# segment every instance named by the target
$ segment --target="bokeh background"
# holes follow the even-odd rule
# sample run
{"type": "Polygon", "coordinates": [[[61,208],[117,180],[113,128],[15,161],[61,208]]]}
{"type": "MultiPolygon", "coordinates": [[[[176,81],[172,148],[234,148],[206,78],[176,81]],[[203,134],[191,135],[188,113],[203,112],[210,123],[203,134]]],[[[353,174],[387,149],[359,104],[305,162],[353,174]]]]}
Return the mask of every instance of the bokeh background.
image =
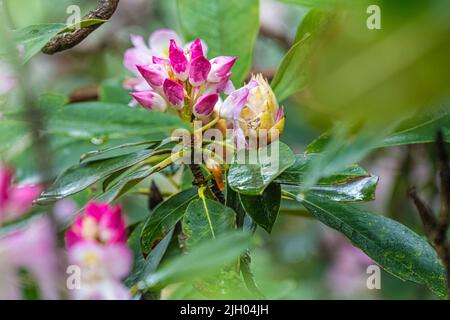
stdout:
{"type": "MultiPolygon", "coordinates": [[[[425,287],[402,281],[382,271],[381,290],[369,290],[366,286],[367,274],[366,269],[371,263],[370,259],[339,234],[315,221],[304,209],[286,201],[270,237],[263,231],[258,231],[259,246],[253,253],[253,265],[256,281],[270,299],[422,299],[435,298],[425,287]]],[[[35,92],[55,93],[74,97],[79,92],[96,91],[100,85],[115,101],[128,102],[128,95],[121,88],[121,84],[128,74],[122,63],[123,53],[130,45],[130,34],[140,34],[146,37],[161,27],[179,30],[175,0],[126,0],[121,2],[112,20],[95,32],[80,45],[73,49],[53,56],[39,55],[30,62],[27,74],[35,92]]],[[[364,205],[371,210],[400,221],[418,233],[423,234],[416,211],[408,197],[407,191],[412,182],[433,202],[437,202],[436,172],[433,145],[414,145],[388,148],[374,151],[362,160],[362,165],[370,172],[380,177],[376,200],[364,205]]],[[[310,9],[284,1],[261,0],[260,12],[261,28],[254,53],[253,71],[270,75],[276,70],[293,41],[299,24],[310,9]]],[[[321,108],[309,103],[308,91],[304,91],[284,101],[287,122],[282,140],[298,152],[302,152],[309,143],[331,127],[333,120],[342,115],[321,108]]],[[[8,2],[10,24],[17,29],[32,24],[64,21],[67,6],[77,3],[84,13],[93,8],[95,1],[81,0],[15,0],[8,2]]],[[[58,171],[76,162],[81,153],[102,146],[102,141],[81,138],[78,145],[57,150],[58,171]]],[[[29,153],[18,152],[10,157],[15,165],[19,181],[28,182],[37,178],[33,173],[33,164],[29,153]]],[[[125,197],[123,201],[131,223],[146,214],[146,198],[138,195],[125,197]]],[[[75,211],[88,199],[89,194],[83,192],[70,199],[64,210],[75,211]]],[[[184,298],[183,293],[175,291],[175,296],[168,289],[164,296],[171,298],[184,298]]],[[[311,91],[322,92],[327,89],[320,84],[311,91]]]]}

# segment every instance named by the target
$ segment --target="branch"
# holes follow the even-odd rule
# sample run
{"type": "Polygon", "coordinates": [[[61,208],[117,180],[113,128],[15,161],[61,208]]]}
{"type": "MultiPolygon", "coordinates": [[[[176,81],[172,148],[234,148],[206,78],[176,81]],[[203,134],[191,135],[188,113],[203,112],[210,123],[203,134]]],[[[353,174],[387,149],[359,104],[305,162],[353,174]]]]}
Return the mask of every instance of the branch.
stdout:
{"type": "Polygon", "coordinates": [[[98,85],[91,85],[93,86],[88,86],[80,88],[77,89],[70,94],[69,98],[69,102],[71,103],[89,101],[94,101],[98,100],[99,96],[99,93],[100,89],[98,85]]]}
{"type": "MultiPolygon", "coordinates": [[[[79,29],[73,32],[69,32],[58,35],[51,39],[42,50],[43,53],[51,55],[68,49],[72,48],[80,43],[86,38],[102,24],[97,24],[88,27],[79,29]]],[[[87,14],[83,18],[83,20],[92,19],[101,19],[106,20],[110,19],[116,10],[120,0],[98,0],[97,8],[87,14]]]]}
{"type": "Polygon", "coordinates": [[[419,197],[416,192],[415,188],[411,188],[410,195],[413,200],[420,215],[427,236],[429,240],[433,245],[446,270],[447,286],[449,290],[448,293],[448,297],[450,300],[450,250],[447,235],[447,231],[449,226],[450,206],[450,166],[448,154],[442,131],[439,129],[436,139],[437,154],[440,182],[440,189],[441,205],[439,217],[437,220],[432,211],[419,197]]]}
{"type": "Polygon", "coordinates": [[[270,38],[278,42],[287,48],[290,48],[292,43],[290,38],[288,37],[283,33],[278,33],[273,30],[267,26],[262,25],[260,28],[260,34],[266,38],[270,38]]]}
{"type": "Polygon", "coordinates": [[[444,139],[443,133],[440,129],[437,134],[436,145],[437,143],[437,154],[439,174],[440,178],[441,204],[439,219],[439,232],[436,239],[440,242],[444,241],[446,237],[446,233],[449,226],[450,206],[450,165],[449,157],[444,139]]]}
{"type": "Polygon", "coordinates": [[[430,208],[418,195],[414,186],[409,192],[409,196],[413,199],[415,205],[419,213],[426,234],[428,238],[434,242],[434,238],[435,238],[434,234],[437,224],[436,220],[430,208]]]}

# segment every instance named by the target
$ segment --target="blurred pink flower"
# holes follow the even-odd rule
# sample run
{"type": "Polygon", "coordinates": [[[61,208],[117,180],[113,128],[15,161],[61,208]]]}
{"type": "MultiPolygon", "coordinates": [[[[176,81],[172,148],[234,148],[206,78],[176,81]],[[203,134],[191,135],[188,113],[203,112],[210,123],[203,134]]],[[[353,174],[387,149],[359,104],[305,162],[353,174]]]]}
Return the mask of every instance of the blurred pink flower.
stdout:
{"type": "Polygon", "coordinates": [[[58,222],[59,223],[63,224],[68,223],[68,222],[73,220],[74,217],[78,211],[79,210],[77,204],[72,200],[65,198],[67,199],[60,200],[55,203],[53,207],[53,212],[55,217],[58,222]]]}
{"type": "Polygon", "coordinates": [[[85,214],[77,216],[72,226],[66,233],[65,237],[67,247],[69,248],[79,242],[90,241],[96,241],[102,244],[126,243],[126,225],[122,214],[122,210],[120,206],[110,206],[109,204],[105,203],[90,202],[86,207],[85,214]]]}
{"type": "Polygon", "coordinates": [[[117,244],[103,245],[96,242],[88,241],[79,242],[69,249],[69,262],[80,267],[81,271],[81,286],[79,290],[71,290],[73,299],[112,300],[121,300],[130,299],[130,295],[129,290],[120,282],[130,271],[132,263],[132,254],[126,244],[117,244]]]}
{"type": "Polygon", "coordinates": [[[13,184],[13,171],[12,169],[0,166],[0,223],[17,218],[26,213],[31,207],[33,202],[38,196],[42,190],[41,186],[35,185],[27,185],[17,186],[13,184]]]}
{"type": "Polygon", "coordinates": [[[366,272],[368,266],[375,264],[370,258],[359,249],[355,247],[346,239],[339,235],[330,233],[325,238],[326,245],[329,249],[332,255],[332,263],[327,273],[326,277],[328,286],[334,296],[341,297],[353,297],[358,294],[367,290],[366,281],[368,276],[366,272]]]}
{"type": "Polygon", "coordinates": [[[4,62],[0,61],[0,95],[6,94],[9,91],[16,86],[17,80],[15,75],[11,68],[6,64],[4,62]]]}
{"type": "Polygon", "coordinates": [[[81,268],[81,288],[70,291],[74,299],[130,299],[129,291],[120,281],[129,273],[132,263],[132,253],[126,243],[126,225],[120,206],[111,206],[106,203],[90,202],[86,207],[84,214],[77,217],[65,236],[69,262],[81,268]]]}
{"type": "Polygon", "coordinates": [[[40,292],[40,297],[44,299],[58,299],[58,283],[61,279],[58,270],[58,259],[56,254],[55,235],[51,222],[47,217],[40,217],[31,220],[26,227],[19,229],[0,237],[0,299],[22,299],[20,282],[18,278],[18,270],[23,269],[29,272],[37,284],[40,292]]]}

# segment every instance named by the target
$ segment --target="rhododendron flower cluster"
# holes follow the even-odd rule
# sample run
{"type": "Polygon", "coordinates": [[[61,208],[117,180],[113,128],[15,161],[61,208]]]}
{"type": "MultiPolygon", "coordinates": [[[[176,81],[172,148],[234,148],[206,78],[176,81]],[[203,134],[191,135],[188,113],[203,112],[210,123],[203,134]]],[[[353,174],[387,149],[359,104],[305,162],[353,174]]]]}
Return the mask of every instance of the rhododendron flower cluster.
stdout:
{"type": "Polygon", "coordinates": [[[130,93],[144,108],[160,111],[166,111],[169,105],[181,113],[184,119],[191,121],[192,114],[197,119],[204,119],[210,116],[219,100],[221,92],[230,92],[233,88],[230,80],[231,74],[231,69],[237,58],[226,56],[215,57],[209,61],[206,57],[208,47],[198,39],[183,47],[179,36],[174,31],[163,29],[155,32],[149,39],[150,47],[147,47],[141,37],[133,36],[132,41],[135,47],[125,52],[124,63],[127,68],[139,77],[126,83],[137,92],[130,93]]]}
{"type": "Polygon", "coordinates": [[[129,273],[132,262],[132,254],[126,243],[126,227],[121,207],[101,203],[91,202],[86,206],[85,213],[77,217],[65,236],[69,261],[72,265],[79,266],[81,270],[81,281],[80,288],[70,291],[75,299],[126,299],[130,298],[128,290],[120,281],[129,273]]]}
{"type": "Polygon", "coordinates": [[[133,48],[127,50],[124,57],[124,64],[137,78],[127,80],[124,85],[135,92],[130,93],[134,98],[130,105],[141,104],[144,108],[159,111],[166,111],[169,105],[175,109],[184,120],[191,122],[197,119],[204,123],[212,120],[211,116],[215,110],[217,115],[223,119],[227,128],[233,128],[234,141],[238,149],[249,147],[248,139],[253,139],[257,147],[263,138],[267,144],[277,139],[283,130],[284,124],[283,108],[279,106],[275,95],[267,82],[261,75],[253,76],[251,80],[241,88],[235,90],[230,78],[232,74],[232,69],[237,57],[221,56],[210,59],[206,59],[207,49],[206,44],[199,39],[183,47],[180,37],[172,30],[163,29],[152,34],[149,40],[149,47],[145,44],[143,38],[139,36],[132,36],[133,48]],[[229,95],[224,102],[221,101],[221,94],[229,95]]]}

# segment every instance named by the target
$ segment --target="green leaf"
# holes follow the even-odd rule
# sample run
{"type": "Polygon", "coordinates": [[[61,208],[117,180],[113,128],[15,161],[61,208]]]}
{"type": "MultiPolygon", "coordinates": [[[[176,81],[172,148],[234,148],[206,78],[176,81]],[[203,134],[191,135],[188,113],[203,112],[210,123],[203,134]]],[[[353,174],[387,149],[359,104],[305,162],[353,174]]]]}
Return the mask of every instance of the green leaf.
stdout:
{"type": "MultiPolygon", "coordinates": [[[[375,199],[375,193],[378,180],[378,176],[360,176],[362,177],[352,178],[344,182],[332,185],[318,185],[310,187],[307,192],[313,194],[327,198],[327,199],[339,202],[350,202],[371,201],[375,199]]],[[[283,185],[283,190],[289,192],[297,197],[302,198],[304,194],[304,190],[301,186],[287,185],[283,185]]]]}
{"type": "Polygon", "coordinates": [[[209,0],[177,0],[178,12],[182,31],[187,41],[191,41],[197,38],[200,38],[205,41],[208,47],[208,56],[211,57],[227,55],[232,56],[237,56],[238,60],[232,70],[233,74],[232,79],[235,85],[239,86],[243,81],[250,70],[252,63],[253,48],[256,40],[259,29],[259,0],[217,0],[213,1],[209,0]]]}
{"type": "Polygon", "coordinates": [[[97,102],[85,102],[68,105],[58,108],[44,106],[44,111],[46,115],[47,125],[47,132],[51,134],[56,134],[65,135],[76,138],[81,138],[92,141],[99,145],[108,141],[116,139],[125,139],[132,140],[138,138],[141,140],[159,139],[167,137],[173,129],[186,127],[176,116],[165,113],[160,113],[138,108],[133,109],[124,104],[120,104],[97,102]]]}
{"type": "Polygon", "coordinates": [[[257,224],[263,228],[269,233],[272,231],[272,228],[277,218],[279,212],[281,200],[281,188],[279,184],[275,183],[271,183],[264,191],[262,195],[254,196],[240,194],[240,199],[245,210],[257,224]]]}
{"type": "Polygon", "coordinates": [[[43,203],[49,201],[54,201],[76,193],[88,187],[98,181],[114,173],[115,172],[134,165],[150,157],[154,151],[152,150],[145,150],[125,155],[106,159],[90,161],[73,166],[59,176],[53,184],[53,185],[43,192],[37,202],[43,203]]]}
{"type": "MultiPolygon", "coordinates": [[[[278,183],[284,184],[301,185],[305,179],[310,165],[318,160],[321,156],[320,154],[307,153],[295,155],[295,163],[284,171],[284,172],[274,180],[278,183]]],[[[369,176],[369,173],[361,167],[357,165],[349,165],[340,170],[335,172],[328,176],[321,178],[318,183],[320,185],[330,185],[344,183],[348,182],[350,180],[369,176]]]]}
{"type": "Polygon", "coordinates": [[[17,45],[23,46],[24,50],[23,57],[22,57],[24,64],[29,60],[43,48],[52,38],[65,29],[66,25],[61,23],[53,23],[51,24],[46,24],[32,25],[16,31],[14,33],[14,37],[16,41],[17,45]]]}
{"type": "Polygon", "coordinates": [[[155,273],[149,275],[145,280],[138,283],[137,288],[141,290],[152,288],[161,288],[168,284],[183,281],[190,281],[210,275],[220,270],[223,266],[236,260],[250,246],[251,240],[251,236],[247,233],[234,231],[222,235],[215,239],[209,239],[201,243],[186,254],[175,259],[162,266],[160,270],[155,273]]]}
{"type": "Polygon", "coordinates": [[[139,170],[129,173],[124,176],[115,184],[106,191],[98,196],[96,200],[100,202],[111,202],[117,199],[133,187],[143,180],[148,177],[152,174],[157,171],[155,167],[146,167],[139,170]]]}
{"type": "MultiPolygon", "coordinates": [[[[150,141],[145,141],[132,143],[128,143],[103,149],[90,151],[80,156],[80,162],[83,162],[87,160],[92,160],[92,158],[100,156],[111,153],[111,152],[120,150],[124,149],[127,151],[131,148],[136,147],[149,146],[153,146],[159,142],[161,142],[161,140],[148,140],[150,141]]],[[[117,156],[114,153],[113,156],[117,156]]],[[[130,152],[125,152],[128,153],[132,153],[130,152]]]]}
{"type": "Polygon", "coordinates": [[[142,252],[146,255],[150,253],[151,251],[178,222],[183,216],[190,202],[197,197],[197,189],[191,188],[184,191],[182,191],[170,197],[155,208],[145,223],[145,225],[141,234],[141,244],[142,252]]]}
{"type": "Polygon", "coordinates": [[[367,124],[355,132],[350,122],[343,122],[336,126],[329,135],[320,137],[312,145],[307,148],[307,152],[320,152],[320,156],[309,164],[302,183],[305,189],[312,187],[325,177],[332,175],[336,172],[343,170],[350,165],[358,162],[373,150],[373,148],[393,130],[395,126],[392,124],[385,124],[384,128],[367,124]]]}
{"type": "Polygon", "coordinates": [[[283,100],[287,98],[291,95],[303,89],[306,84],[307,78],[307,65],[310,61],[311,55],[315,46],[315,42],[327,23],[329,18],[327,14],[316,10],[311,10],[302,21],[297,32],[295,42],[283,59],[274,78],[271,83],[271,85],[278,99],[283,100]]]}
{"type": "MultiPolygon", "coordinates": [[[[444,135],[445,141],[450,142],[450,107],[447,106],[431,112],[428,111],[420,113],[403,121],[397,126],[385,137],[373,144],[372,148],[378,148],[395,146],[413,144],[431,143],[435,142],[437,130],[441,129],[444,135]]],[[[312,142],[306,149],[306,153],[318,153],[323,152],[330,141],[331,138],[329,133],[327,133],[322,135],[312,142]]]]}
{"type": "Polygon", "coordinates": [[[187,208],[182,223],[183,233],[187,236],[186,245],[188,249],[195,247],[199,243],[208,239],[214,239],[220,235],[225,233],[235,228],[236,219],[236,215],[234,211],[218,202],[208,199],[198,199],[191,202],[187,208]]]}
{"type": "Polygon", "coordinates": [[[255,150],[241,150],[235,157],[228,173],[228,183],[232,189],[242,194],[253,195],[258,195],[262,194],[266,187],[285,170],[295,163],[295,159],[294,155],[288,146],[280,142],[275,142],[268,146],[257,151],[257,159],[250,161],[251,160],[248,156],[256,152],[255,150]],[[268,152],[270,149],[278,151],[278,153],[270,156],[268,152]]]}
{"type": "Polygon", "coordinates": [[[439,109],[433,112],[423,112],[401,123],[394,131],[394,132],[384,139],[377,147],[385,147],[409,144],[426,143],[435,142],[438,129],[441,129],[447,142],[450,142],[450,107],[447,106],[439,109]]]}
{"type": "MultiPolygon", "coordinates": [[[[362,201],[369,201],[374,200],[378,177],[372,176],[365,170],[357,165],[350,165],[328,176],[323,177],[314,185],[310,186],[307,190],[316,194],[324,196],[335,201],[351,202],[362,201]]],[[[283,184],[283,190],[288,192],[295,196],[302,197],[305,190],[304,184],[310,165],[318,160],[322,156],[319,154],[310,154],[306,153],[297,155],[295,163],[281,174],[274,182],[283,184]]]]}
{"type": "Polygon", "coordinates": [[[391,219],[350,206],[341,204],[313,194],[307,194],[305,198],[301,203],[322,222],[342,233],[351,240],[353,244],[361,249],[376,262],[387,271],[403,280],[408,280],[427,285],[439,297],[444,298],[447,294],[446,283],[444,269],[434,250],[428,242],[403,225],[391,219]]]}
{"type": "Polygon", "coordinates": [[[144,226],[144,221],[135,227],[128,240],[128,245],[133,251],[134,262],[132,270],[128,276],[125,280],[126,285],[130,286],[141,280],[143,280],[150,274],[155,272],[159,265],[168,247],[173,235],[173,230],[169,231],[165,237],[158,244],[146,258],[143,255],[141,251],[140,238],[141,233],[144,226]]]}

